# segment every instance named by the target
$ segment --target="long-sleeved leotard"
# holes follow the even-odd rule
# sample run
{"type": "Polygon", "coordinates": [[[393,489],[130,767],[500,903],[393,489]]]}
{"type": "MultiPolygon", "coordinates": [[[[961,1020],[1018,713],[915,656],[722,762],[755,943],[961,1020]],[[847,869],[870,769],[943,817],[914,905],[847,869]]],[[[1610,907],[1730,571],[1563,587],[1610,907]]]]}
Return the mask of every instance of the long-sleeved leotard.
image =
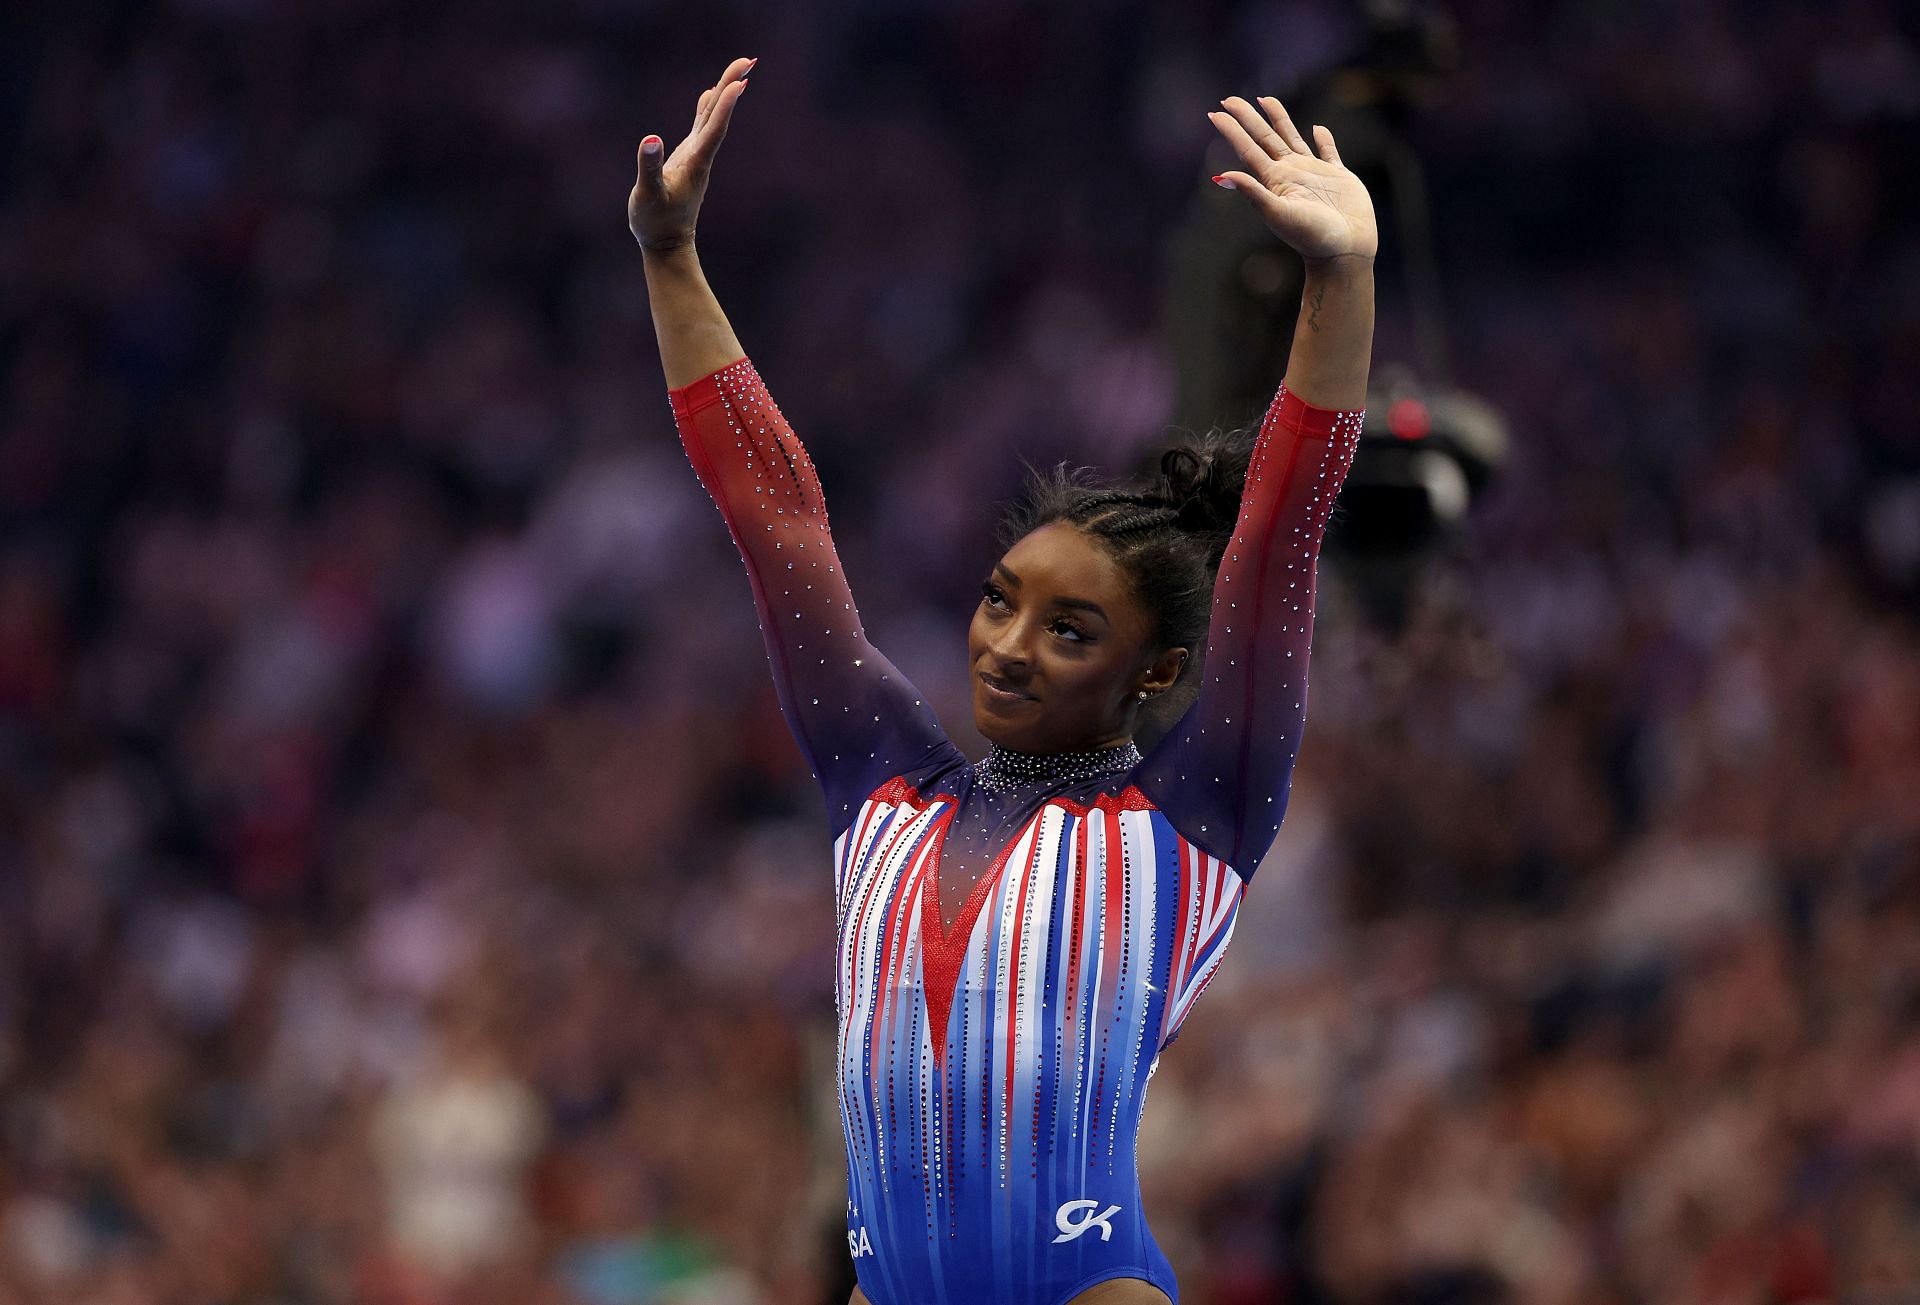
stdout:
{"type": "Polygon", "coordinates": [[[1316,557],[1332,504],[1356,448],[1362,414],[1313,408],[1281,387],[1261,426],[1242,506],[1216,585],[1199,698],[1140,765],[1090,777],[988,785],[948,738],[914,686],[867,642],[833,543],[813,465],[745,357],[668,394],[686,451],[727,522],[748,570],[783,710],[826,796],[835,863],[838,1090],[848,1156],[848,1242],[862,1289],[874,1305],[1057,1304],[1107,1278],[1142,1277],[1178,1300],[1172,1272],[1142,1214],[1134,1147],[1148,1079],[1221,959],[1246,882],[1280,826],[1304,720],[1316,557]],[[950,922],[939,909],[938,879],[976,856],[988,864],[950,922]]]}

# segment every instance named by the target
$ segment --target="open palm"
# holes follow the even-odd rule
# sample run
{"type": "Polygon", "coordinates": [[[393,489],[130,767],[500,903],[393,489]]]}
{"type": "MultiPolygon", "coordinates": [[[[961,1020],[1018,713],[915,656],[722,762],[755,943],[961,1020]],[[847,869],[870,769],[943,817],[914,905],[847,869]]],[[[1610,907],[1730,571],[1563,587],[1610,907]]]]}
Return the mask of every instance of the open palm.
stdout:
{"type": "Polygon", "coordinates": [[[649,136],[637,151],[638,173],[629,201],[630,230],[644,249],[665,249],[691,242],[715,154],[724,138],[734,105],[745,89],[749,69],[757,60],[742,57],[731,61],[718,82],[700,95],[691,132],[663,159],[664,141],[652,152],[645,146],[658,138],[649,136]]]}
{"type": "Polygon", "coordinates": [[[1221,101],[1226,111],[1210,111],[1208,116],[1249,170],[1220,173],[1221,178],[1247,194],[1271,230],[1306,259],[1315,260],[1350,255],[1372,258],[1377,253],[1378,237],[1372,202],[1363,182],[1342,164],[1330,130],[1321,125],[1312,128],[1321,150],[1317,156],[1293,124],[1283,105],[1272,96],[1258,97],[1266,116],[1239,96],[1221,101]]]}

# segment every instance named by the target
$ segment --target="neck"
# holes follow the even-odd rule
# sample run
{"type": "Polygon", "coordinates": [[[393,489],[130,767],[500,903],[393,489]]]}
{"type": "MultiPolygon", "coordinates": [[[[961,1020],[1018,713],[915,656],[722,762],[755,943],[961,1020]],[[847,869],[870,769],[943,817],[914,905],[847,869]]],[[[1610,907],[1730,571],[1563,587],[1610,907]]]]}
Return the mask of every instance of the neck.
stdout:
{"type": "Polygon", "coordinates": [[[974,767],[982,783],[990,792],[1021,785],[1042,785],[1079,782],[1129,770],[1140,763],[1142,755],[1130,739],[1118,743],[1087,750],[1038,753],[1020,752],[990,742],[988,755],[974,767]]]}

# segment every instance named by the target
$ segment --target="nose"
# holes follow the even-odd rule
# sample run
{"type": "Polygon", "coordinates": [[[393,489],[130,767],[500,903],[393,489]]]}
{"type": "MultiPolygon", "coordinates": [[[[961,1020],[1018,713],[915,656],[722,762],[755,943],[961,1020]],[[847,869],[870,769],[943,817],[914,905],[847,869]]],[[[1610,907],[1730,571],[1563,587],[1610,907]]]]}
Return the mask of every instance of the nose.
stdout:
{"type": "Polygon", "coordinates": [[[996,631],[988,646],[996,665],[995,672],[1011,679],[1023,677],[1029,666],[1028,635],[1023,621],[1016,620],[1008,622],[996,631]]]}

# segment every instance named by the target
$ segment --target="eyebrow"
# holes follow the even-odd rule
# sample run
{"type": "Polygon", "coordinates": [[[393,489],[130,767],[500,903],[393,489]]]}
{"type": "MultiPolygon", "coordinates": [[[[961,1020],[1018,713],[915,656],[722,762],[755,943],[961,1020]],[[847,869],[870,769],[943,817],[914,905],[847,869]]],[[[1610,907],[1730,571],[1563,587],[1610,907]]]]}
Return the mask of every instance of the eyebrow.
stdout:
{"type": "MultiPolygon", "coordinates": [[[[1100,605],[1090,600],[1067,597],[1058,597],[1053,600],[1056,606],[1088,611],[1110,622],[1110,619],[1100,605]]],[[[1022,583],[1019,577],[1002,563],[996,563],[994,570],[1005,577],[1015,587],[1019,587],[1022,583]]]]}

